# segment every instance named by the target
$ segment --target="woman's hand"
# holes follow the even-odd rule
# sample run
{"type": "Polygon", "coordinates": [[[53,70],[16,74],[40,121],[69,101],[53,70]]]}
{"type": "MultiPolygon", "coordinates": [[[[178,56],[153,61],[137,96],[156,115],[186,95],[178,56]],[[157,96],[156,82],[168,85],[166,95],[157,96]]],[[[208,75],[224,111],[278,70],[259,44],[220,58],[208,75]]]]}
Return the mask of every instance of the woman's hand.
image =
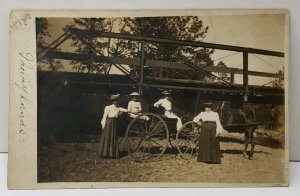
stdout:
{"type": "Polygon", "coordinates": [[[198,125],[196,126],[201,127],[202,126],[202,122],[200,121],[199,121],[195,123],[198,125]]]}

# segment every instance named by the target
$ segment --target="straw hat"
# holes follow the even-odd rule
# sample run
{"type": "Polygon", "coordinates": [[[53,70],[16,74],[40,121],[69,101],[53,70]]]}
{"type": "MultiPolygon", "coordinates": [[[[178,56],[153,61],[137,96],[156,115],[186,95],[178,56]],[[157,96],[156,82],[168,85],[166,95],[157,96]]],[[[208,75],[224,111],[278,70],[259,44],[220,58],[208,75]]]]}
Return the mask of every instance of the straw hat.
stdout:
{"type": "Polygon", "coordinates": [[[139,96],[140,94],[136,92],[134,92],[129,95],[131,96],[139,96]]]}
{"type": "Polygon", "coordinates": [[[111,101],[115,100],[119,98],[120,94],[114,94],[116,95],[111,95],[110,98],[111,101]]]}
{"type": "Polygon", "coordinates": [[[204,102],[204,107],[211,108],[212,108],[213,103],[211,102],[206,102],[205,104],[204,102]]]}
{"type": "Polygon", "coordinates": [[[165,90],[161,93],[165,95],[170,95],[171,93],[171,91],[167,90],[165,90]]]}

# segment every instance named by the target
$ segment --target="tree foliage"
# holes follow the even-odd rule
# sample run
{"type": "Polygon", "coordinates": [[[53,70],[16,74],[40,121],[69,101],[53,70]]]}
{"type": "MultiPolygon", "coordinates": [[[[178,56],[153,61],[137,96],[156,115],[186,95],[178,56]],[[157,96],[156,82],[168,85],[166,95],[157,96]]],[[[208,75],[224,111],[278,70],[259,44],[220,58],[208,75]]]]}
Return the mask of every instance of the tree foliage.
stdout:
{"type": "MultiPolygon", "coordinates": [[[[178,16],[174,17],[160,17],[138,18],[75,18],[72,24],[65,28],[66,32],[71,28],[77,28],[91,30],[97,30],[107,32],[112,32],[149,37],[155,37],[181,40],[202,41],[205,37],[208,31],[208,27],[203,25],[202,20],[195,16],[178,16]]],[[[100,38],[84,36],[80,37],[74,35],[72,45],[76,48],[76,52],[91,55],[113,56],[139,59],[141,54],[140,42],[122,39],[100,38]]],[[[196,65],[201,66],[213,65],[213,61],[211,60],[211,56],[214,51],[210,49],[202,48],[197,48],[165,43],[156,44],[152,43],[147,43],[145,52],[147,60],[152,59],[158,60],[180,62],[184,59],[196,65]]],[[[145,67],[144,70],[146,75],[153,76],[157,76],[168,77],[172,76],[193,78],[198,79],[205,75],[194,72],[162,68],[145,67]]],[[[77,71],[84,71],[96,73],[105,71],[110,65],[109,63],[99,62],[94,62],[87,59],[84,61],[73,61],[72,64],[77,71]]],[[[137,75],[140,73],[139,67],[130,66],[130,73],[137,75]]]]}
{"type": "MultiPolygon", "coordinates": [[[[226,73],[218,73],[218,77],[223,80],[229,82],[230,82],[230,74],[226,73]]],[[[226,68],[227,66],[223,61],[219,61],[217,65],[216,64],[217,67],[226,68]]]]}
{"type": "MultiPolygon", "coordinates": [[[[100,39],[95,37],[87,36],[82,36],[78,35],[76,36],[72,36],[72,45],[75,49],[75,52],[85,54],[89,56],[98,55],[105,55],[105,52],[109,50],[110,40],[104,39],[100,39]]],[[[113,19],[95,18],[73,18],[73,24],[66,26],[65,31],[68,31],[73,28],[77,28],[81,29],[90,30],[108,31],[111,32],[113,25],[113,19]]],[[[106,63],[94,61],[89,58],[84,59],[86,60],[80,61],[72,60],[71,64],[76,71],[80,72],[97,73],[103,71],[103,67],[105,67],[108,65],[106,63]]],[[[107,52],[108,57],[110,52],[107,52]]]]}
{"type": "MultiPolygon", "coordinates": [[[[36,46],[37,54],[39,54],[46,49],[49,43],[46,40],[51,37],[51,36],[48,30],[49,24],[47,19],[45,18],[36,18],[36,46]]],[[[63,68],[61,61],[51,58],[43,58],[38,64],[38,69],[41,69],[42,64],[47,64],[49,65],[48,69],[52,71],[56,71],[63,68]]]]}
{"type": "MultiPolygon", "coordinates": [[[[162,17],[140,18],[123,18],[124,23],[120,33],[149,37],[154,37],[172,39],[194,41],[202,41],[208,31],[208,27],[204,27],[202,21],[196,16],[177,16],[173,17],[162,17]]],[[[181,46],[173,44],[165,43],[156,44],[152,43],[148,43],[146,49],[146,59],[151,59],[178,62],[187,61],[190,63],[200,66],[212,65],[213,63],[210,56],[213,52],[213,50],[202,48],[196,48],[188,46],[181,46]]],[[[148,75],[152,76],[171,77],[170,76],[183,77],[198,79],[203,77],[203,74],[187,71],[172,69],[162,69],[148,67],[144,70],[148,75]]],[[[132,51],[131,53],[132,57],[139,57],[141,51],[132,51]]],[[[134,47],[137,48],[139,43],[134,42],[134,47]]],[[[132,69],[132,71],[140,71],[137,69],[132,69]]]]}
{"type": "Polygon", "coordinates": [[[278,71],[278,75],[282,76],[280,77],[278,77],[273,83],[273,87],[277,87],[284,88],[284,76],[283,78],[284,74],[284,71],[280,70],[278,71]]]}

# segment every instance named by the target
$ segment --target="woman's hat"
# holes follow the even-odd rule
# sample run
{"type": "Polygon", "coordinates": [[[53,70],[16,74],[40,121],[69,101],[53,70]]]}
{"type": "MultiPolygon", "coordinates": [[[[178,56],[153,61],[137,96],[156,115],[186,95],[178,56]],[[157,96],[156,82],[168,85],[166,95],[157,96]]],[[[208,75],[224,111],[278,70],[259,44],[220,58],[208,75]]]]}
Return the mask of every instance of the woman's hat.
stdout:
{"type": "Polygon", "coordinates": [[[204,108],[205,107],[211,108],[213,104],[212,102],[205,102],[204,104],[204,108]]]}
{"type": "Polygon", "coordinates": [[[167,90],[165,90],[161,93],[165,95],[170,95],[171,93],[171,91],[167,90]]]}
{"type": "Polygon", "coordinates": [[[139,96],[140,94],[136,92],[134,92],[129,95],[131,96],[139,96]]]}
{"type": "Polygon", "coordinates": [[[111,101],[115,100],[119,98],[120,94],[114,94],[116,95],[111,95],[110,98],[111,101]]]}

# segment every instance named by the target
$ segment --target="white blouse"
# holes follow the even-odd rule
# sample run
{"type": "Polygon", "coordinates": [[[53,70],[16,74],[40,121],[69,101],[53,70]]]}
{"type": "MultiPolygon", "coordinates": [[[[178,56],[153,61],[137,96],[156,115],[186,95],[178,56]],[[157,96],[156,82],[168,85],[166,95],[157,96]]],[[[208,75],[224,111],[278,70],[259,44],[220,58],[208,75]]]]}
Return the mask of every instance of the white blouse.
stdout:
{"type": "Polygon", "coordinates": [[[172,104],[168,99],[164,98],[159,100],[153,105],[156,107],[160,106],[164,107],[166,111],[171,111],[172,109],[172,104]]]}
{"type": "Polygon", "coordinates": [[[135,101],[131,100],[133,101],[129,101],[128,105],[128,109],[127,107],[128,111],[130,111],[132,113],[137,113],[141,111],[142,111],[141,104],[140,102],[135,101]]]}
{"type": "Polygon", "coordinates": [[[104,127],[106,122],[107,117],[115,118],[119,116],[120,112],[127,112],[129,111],[123,108],[115,106],[117,105],[111,104],[113,105],[110,105],[105,107],[103,117],[101,121],[102,127],[104,127]]]}
{"type": "Polygon", "coordinates": [[[216,123],[217,128],[216,129],[217,133],[219,133],[223,131],[223,127],[222,127],[218,113],[213,111],[209,111],[211,112],[202,112],[196,116],[193,120],[193,122],[199,122],[201,119],[203,122],[208,121],[212,121],[216,122],[216,123]]]}

